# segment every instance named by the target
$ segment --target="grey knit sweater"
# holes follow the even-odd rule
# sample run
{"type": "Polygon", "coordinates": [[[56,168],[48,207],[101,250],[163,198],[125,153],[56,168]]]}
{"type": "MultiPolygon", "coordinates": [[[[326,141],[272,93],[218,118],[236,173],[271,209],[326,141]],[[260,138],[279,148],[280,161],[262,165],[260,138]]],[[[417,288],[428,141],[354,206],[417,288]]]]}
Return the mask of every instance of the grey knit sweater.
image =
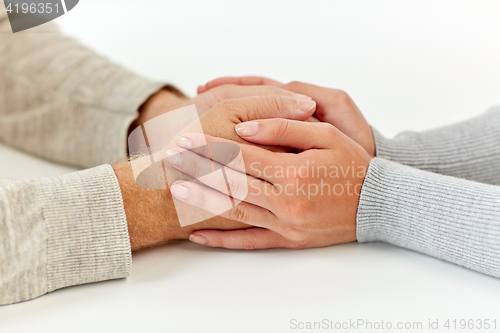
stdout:
{"type": "Polygon", "coordinates": [[[421,133],[406,132],[389,141],[374,129],[377,157],[371,163],[362,189],[357,218],[357,237],[360,242],[383,241],[420,252],[470,268],[500,278],[500,187],[495,185],[500,184],[500,108],[495,108],[480,117],[450,126],[421,133]]]}

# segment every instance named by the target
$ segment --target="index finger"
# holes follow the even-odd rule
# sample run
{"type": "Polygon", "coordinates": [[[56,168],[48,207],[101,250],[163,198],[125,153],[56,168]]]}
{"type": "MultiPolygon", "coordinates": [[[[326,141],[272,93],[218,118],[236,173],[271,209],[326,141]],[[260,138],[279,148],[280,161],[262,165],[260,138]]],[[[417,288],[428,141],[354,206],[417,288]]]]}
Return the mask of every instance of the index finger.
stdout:
{"type": "Polygon", "coordinates": [[[246,76],[244,77],[224,77],[218,78],[209,82],[203,86],[198,86],[198,94],[203,93],[211,89],[219,86],[228,84],[241,85],[246,85],[244,86],[253,85],[265,85],[278,86],[280,87],[284,85],[277,81],[270,79],[261,77],[251,76],[246,76]]]}

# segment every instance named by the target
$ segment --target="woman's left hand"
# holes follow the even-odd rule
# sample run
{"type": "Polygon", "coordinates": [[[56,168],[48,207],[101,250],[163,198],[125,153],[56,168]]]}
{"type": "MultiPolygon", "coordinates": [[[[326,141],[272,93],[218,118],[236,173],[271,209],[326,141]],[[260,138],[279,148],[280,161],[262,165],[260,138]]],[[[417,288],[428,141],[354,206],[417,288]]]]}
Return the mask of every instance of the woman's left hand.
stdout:
{"type": "MultiPolygon", "coordinates": [[[[245,140],[254,144],[284,146],[301,150],[300,154],[288,153],[274,153],[258,147],[245,144],[237,144],[242,153],[246,174],[227,167],[225,161],[232,158],[220,153],[214,154],[208,149],[197,150],[192,148],[204,145],[206,140],[210,147],[216,142],[232,142],[227,140],[195,134],[184,134],[177,144],[183,149],[175,149],[169,162],[175,168],[195,178],[206,186],[194,182],[180,181],[173,184],[170,191],[177,199],[215,214],[254,226],[248,229],[235,231],[201,230],[193,233],[189,240],[206,246],[236,249],[293,248],[311,248],[356,241],[356,217],[360,193],[371,158],[364,149],[333,126],[326,123],[312,123],[282,119],[268,119],[243,123],[236,126],[236,132],[245,140]],[[225,171],[227,184],[205,175],[204,171],[222,167],[225,171]],[[228,197],[225,193],[231,193],[233,203],[242,201],[225,212],[220,203],[228,203],[228,197]]],[[[235,153],[231,148],[230,155],[235,153]]]]}

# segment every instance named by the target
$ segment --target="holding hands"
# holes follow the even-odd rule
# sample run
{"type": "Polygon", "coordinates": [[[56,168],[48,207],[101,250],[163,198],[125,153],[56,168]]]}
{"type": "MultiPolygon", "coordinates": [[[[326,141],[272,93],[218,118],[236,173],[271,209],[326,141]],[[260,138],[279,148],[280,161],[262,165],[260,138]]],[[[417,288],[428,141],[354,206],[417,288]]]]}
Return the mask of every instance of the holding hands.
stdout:
{"type": "Polygon", "coordinates": [[[166,157],[172,167],[185,174],[196,178],[199,182],[179,181],[172,185],[169,192],[142,189],[134,184],[129,171],[120,173],[119,169],[130,170],[127,164],[115,166],[119,179],[126,173],[128,178],[121,181],[131,240],[134,249],[150,246],[174,239],[189,238],[193,241],[207,246],[240,249],[256,249],[276,247],[297,248],[318,247],[356,241],[356,215],[362,185],[370,162],[375,153],[373,135],[370,127],[348,95],[341,91],[295,82],[285,85],[268,79],[247,77],[218,79],[199,89],[199,95],[191,100],[174,91],[163,90],[146,102],[135,127],[163,113],[195,103],[200,114],[199,119],[205,135],[186,132],[177,141],[177,147],[166,157]],[[223,167],[232,156],[214,155],[197,147],[218,142],[231,142],[240,148],[245,167],[227,171],[225,183],[212,182],[203,175],[218,162],[223,167]],[[217,215],[212,219],[180,229],[176,220],[171,196],[185,203],[217,215]],[[145,207],[134,207],[137,196],[147,198],[145,207]],[[221,203],[228,203],[228,196],[233,204],[232,208],[222,213],[221,203]],[[154,202],[165,202],[165,207],[158,207],[154,202]],[[155,220],[143,217],[160,214],[155,220]]]}
{"type": "MultiPolygon", "coordinates": [[[[171,188],[172,195],[184,202],[218,215],[221,210],[218,206],[220,202],[227,202],[227,186],[233,190],[229,195],[236,201],[243,201],[219,215],[225,218],[253,226],[247,229],[230,231],[212,230],[201,230],[193,232],[189,238],[193,241],[207,246],[237,249],[258,249],[279,247],[294,248],[320,247],[356,241],[356,217],[359,198],[365,175],[374,152],[373,137],[369,126],[350,98],[342,92],[299,83],[291,83],[288,87],[307,92],[317,101],[316,118],[327,122],[308,122],[286,119],[263,119],[243,122],[235,125],[234,130],[240,138],[255,145],[237,143],[243,156],[246,174],[235,170],[227,171],[227,184],[210,182],[208,178],[199,178],[212,163],[224,165],[230,157],[209,155],[207,151],[201,151],[194,149],[206,143],[231,142],[225,139],[197,134],[185,134],[177,141],[176,156],[183,156],[169,161],[174,168],[203,182],[177,181],[171,188]],[[292,149],[285,152],[268,151],[264,146],[280,146],[292,149]],[[348,133],[356,138],[350,139],[348,133]],[[244,188],[249,191],[238,191],[244,188]]],[[[231,83],[264,83],[278,85],[275,81],[257,78],[231,79],[231,83]]]]}
{"type": "MultiPolygon", "coordinates": [[[[129,233],[133,250],[156,245],[176,239],[187,239],[196,229],[215,229],[226,230],[246,228],[249,226],[236,220],[232,220],[219,216],[185,227],[180,227],[170,191],[143,188],[137,185],[130,162],[115,165],[114,169],[120,184],[125,210],[127,217],[129,233]]],[[[200,116],[199,120],[205,133],[213,137],[219,137],[244,142],[234,131],[234,126],[240,123],[257,119],[285,118],[303,121],[311,117],[315,110],[315,102],[308,97],[295,94],[278,88],[270,89],[266,87],[261,87],[254,89],[247,87],[232,87],[225,90],[229,92],[242,91],[248,89],[247,93],[251,95],[256,91],[278,93],[261,96],[244,97],[233,99],[229,99],[218,103],[200,116]]],[[[266,149],[277,151],[290,151],[282,147],[266,146],[266,149]]],[[[154,104],[158,101],[149,101],[154,104]]]]}

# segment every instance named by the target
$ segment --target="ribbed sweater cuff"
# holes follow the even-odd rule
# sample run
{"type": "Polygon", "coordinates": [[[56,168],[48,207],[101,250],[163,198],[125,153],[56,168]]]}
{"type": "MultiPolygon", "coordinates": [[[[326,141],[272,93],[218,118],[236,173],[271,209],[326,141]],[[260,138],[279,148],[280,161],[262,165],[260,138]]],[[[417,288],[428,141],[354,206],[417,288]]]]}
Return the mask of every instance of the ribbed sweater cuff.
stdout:
{"type": "Polygon", "coordinates": [[[111,111],[130,114],[137,116],[139,108],[150,96],[164,87],[168,86],[168,84],[149,80],[123,69],[115,69],[113,76],[108,79],[99,82],[99,89],[96,89],[96,94],[93,99],[94,103],[103,107],[111,111]]]}
{"type": "Polygon", "coordinates": [[[94,90],[98,93],[91,97],[91,101],[86,102],[97,106],[97,113],[91,106],[86,113],[84,122],[78,126],[82,133],[80,140],[87,148],[74,158],[81,160],[75,164],[85,167],[91,167],[105,163],[113,164],[119,159],[128,156],[127,143],[127,137],[130,126],[138,117],[140,107],[153,95],[161,89],[167,89],[182,95],[176,88],[166,83],[154,82],[118,68],[112,77],[98,84],[99,88],[94,90]]]}
{"type": "Polygon", "coordinates": [[[74,285],[127,277],[131,268],[131,251],[126,218],[119,185],[113,170],[108,164],[95,168],[54,178],[47,178],[37,181],[37,191],[42,205],[44,217],[46,221],[48,234],[47,247],[47,271],[48,291],[74,285]]]}
{"type": "Polygon", "coordinates": [[[359,242],[382,241],[430,255],[491,275],[500,277],[500,187],[493,186],[441,175],[419,170],[379,158],[374,158],[371,163],[361,193],[357,217],[357,237],[359,242]]]}

